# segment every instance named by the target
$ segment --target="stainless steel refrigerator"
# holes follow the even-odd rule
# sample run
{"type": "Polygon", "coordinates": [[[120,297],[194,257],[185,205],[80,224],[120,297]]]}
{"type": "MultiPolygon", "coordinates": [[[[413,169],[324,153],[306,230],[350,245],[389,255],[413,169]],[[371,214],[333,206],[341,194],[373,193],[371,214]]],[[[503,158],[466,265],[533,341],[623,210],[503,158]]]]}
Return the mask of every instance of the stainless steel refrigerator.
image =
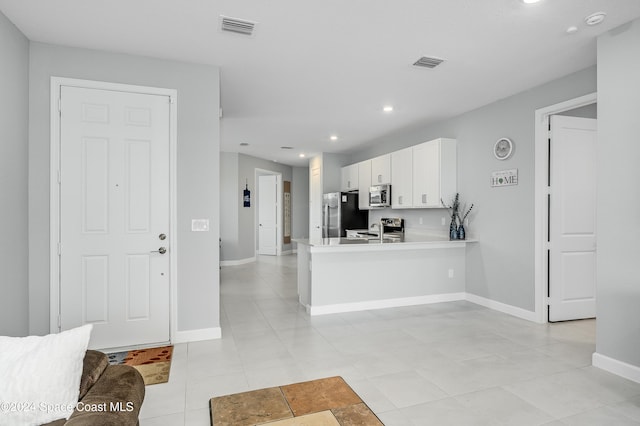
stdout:
{"type": "Polygon", "coordinates": [[[323,238],[332,237],[346,237],[346,229],[368,229],[368,211],[358,209],[358,193],[335,192],[329,193],[323,195],[323,223],[322,234],[323,238]]]}

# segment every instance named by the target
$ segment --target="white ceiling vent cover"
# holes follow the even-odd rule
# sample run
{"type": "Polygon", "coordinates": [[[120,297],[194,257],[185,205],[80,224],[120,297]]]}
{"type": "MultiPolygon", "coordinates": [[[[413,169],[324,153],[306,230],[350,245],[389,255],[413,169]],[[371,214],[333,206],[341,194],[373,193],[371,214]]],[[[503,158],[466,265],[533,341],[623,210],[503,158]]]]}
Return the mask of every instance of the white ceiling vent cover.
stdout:
{"type": "Polygon", "coordinates": [[[445,60],[441,59],[432,57],[422,57],[416,61],[416,62],[412,64],[415,66],[428,68],[432,69],[441,64],[445,60]]]}
{"type": "Polygon", "coordinates": [[[251,21],[235,18],[225,16],[221,15],[221,28],[223,31],[227,31],[247,35],[253,35],[253,31],[255,27],[256,23],[251,21]]]}

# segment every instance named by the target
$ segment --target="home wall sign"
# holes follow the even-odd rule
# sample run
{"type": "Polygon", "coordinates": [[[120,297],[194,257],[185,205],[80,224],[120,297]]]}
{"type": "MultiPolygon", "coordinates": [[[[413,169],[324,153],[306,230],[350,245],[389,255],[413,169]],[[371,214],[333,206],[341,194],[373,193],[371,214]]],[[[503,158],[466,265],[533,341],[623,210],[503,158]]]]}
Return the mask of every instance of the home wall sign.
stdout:
{"type": "Polygon", "coordinates": [[[518,184],[518,169],[511,169],[507,170],[495,171],[491,173],[490,183],[492,187],[513,186],[518,184]]]}

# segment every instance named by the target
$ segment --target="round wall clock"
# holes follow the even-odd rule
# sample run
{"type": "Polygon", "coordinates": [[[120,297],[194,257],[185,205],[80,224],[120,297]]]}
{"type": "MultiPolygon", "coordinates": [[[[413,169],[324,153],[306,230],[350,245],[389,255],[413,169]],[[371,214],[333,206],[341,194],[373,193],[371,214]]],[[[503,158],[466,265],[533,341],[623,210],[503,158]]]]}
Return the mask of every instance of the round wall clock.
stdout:
{"type": "Polygon", "coordinates": [[[502,138],[497,140],[494,146],[493,150],[495,157],[499,160],[505,160],[511,156],[513,152],[513,143],[510,139],[506,138],[502,138]]]}

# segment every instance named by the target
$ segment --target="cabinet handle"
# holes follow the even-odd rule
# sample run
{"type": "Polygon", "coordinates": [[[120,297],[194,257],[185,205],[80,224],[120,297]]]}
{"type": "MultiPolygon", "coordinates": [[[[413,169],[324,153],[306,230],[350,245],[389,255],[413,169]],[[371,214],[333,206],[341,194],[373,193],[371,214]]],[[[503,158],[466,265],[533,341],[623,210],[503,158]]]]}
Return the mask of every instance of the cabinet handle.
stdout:
{"type": "Polygon", "coordinates": [[[380,173],[378,176],[378,183],[382,183],[382,176],[380,173]]]}
{"type": "Polygon", "coordinates": [[[426,194],[422,194],[422,203],[425,204],[427,203],[426,194]]]}
{"type": "Polygon", "coordinates": [[[347,183],[347,188],[351,189],[349,188],[351,188],[351,184],[349,179],[347,183]]]}
{"type": "Polygon", "coordinates": [[[402,198],[404,197],[401,196],[400,195],[398,200],[400,205],[402,205],[402,198]]]}

